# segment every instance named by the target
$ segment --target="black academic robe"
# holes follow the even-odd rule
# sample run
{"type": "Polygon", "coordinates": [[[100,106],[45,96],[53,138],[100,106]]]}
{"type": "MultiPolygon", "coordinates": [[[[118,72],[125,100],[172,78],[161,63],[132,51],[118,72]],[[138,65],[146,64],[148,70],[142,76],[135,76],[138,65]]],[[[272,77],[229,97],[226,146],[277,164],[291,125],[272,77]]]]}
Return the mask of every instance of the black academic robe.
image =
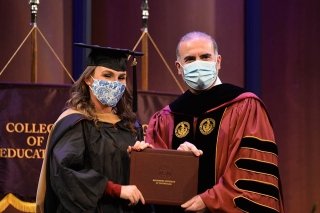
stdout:
{"type": "Polygon", "coordinates": [[[137,207],[132,207],[128,206],[128,201],[118,198],[112,197],[105,195],[106,182],[110,181],[122,185],[128,185],[130,161],[127,151],[128,145],[133,145],[138,138],[131,133],[125,126],[123,121],[113,124],[102,122],[98,122],[96,126],[93,121],[86,119],[83,115],[77,114],[72,114],[65,117],[58,122],[53,130],[50,143],[48,147],[47,180],[47,190],[45,198],[45,206],[46,212],[143,212],[137,207]]]}

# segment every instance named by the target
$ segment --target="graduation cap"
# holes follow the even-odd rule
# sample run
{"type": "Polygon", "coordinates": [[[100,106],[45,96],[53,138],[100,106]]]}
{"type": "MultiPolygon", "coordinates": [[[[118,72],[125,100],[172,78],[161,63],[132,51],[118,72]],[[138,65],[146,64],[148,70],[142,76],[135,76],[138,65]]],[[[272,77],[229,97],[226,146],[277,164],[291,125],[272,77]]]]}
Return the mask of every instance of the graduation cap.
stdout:
{"type": "Polygon", "coordinates": [[[133,111],[137,113],[137,88],[136,65],[136,56],[142,56],[143,54],[142,52],[138,52],[132,51],[128,49],[113,48],[109,47],[104,47],[97,45],[92,45],[81,43],[74,43],[74,45],[79,47],[86,48],[91,50],[90,54],[88,55],[87,66],[101,66],[112,69],[118,71],[127,71],[127,65],[128,57],[131,56],[133,57],[132,69],[133,73],[133,111]]]}

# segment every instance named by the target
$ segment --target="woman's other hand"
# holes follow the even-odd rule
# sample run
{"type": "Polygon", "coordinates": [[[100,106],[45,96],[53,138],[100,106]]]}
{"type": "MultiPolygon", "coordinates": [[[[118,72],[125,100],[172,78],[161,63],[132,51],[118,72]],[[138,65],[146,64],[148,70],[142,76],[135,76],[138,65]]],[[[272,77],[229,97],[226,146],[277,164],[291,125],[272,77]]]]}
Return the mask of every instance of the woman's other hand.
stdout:
{"type": "Polygon", "coordinates": [[[129,153],[133,150],[138,151],[144,150],[144,149],[149,147],[152,148],[154,147],[151,144],[147,143],[144,141],[136,141],[136,142],[133,146],[129,146],[127,150],[128,154],[129,153]]]}

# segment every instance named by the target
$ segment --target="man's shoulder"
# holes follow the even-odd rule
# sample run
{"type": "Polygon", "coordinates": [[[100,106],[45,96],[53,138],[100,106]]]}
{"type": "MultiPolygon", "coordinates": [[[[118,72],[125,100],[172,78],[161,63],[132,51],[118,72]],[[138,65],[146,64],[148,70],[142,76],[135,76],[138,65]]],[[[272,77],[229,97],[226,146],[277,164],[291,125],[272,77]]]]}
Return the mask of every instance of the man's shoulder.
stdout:
{"type": "Polygon", "coordinates": [[[162,116],[171,115],[172,111],[173,110],[171,110],[169,105],[167,105],[155,113],[155,115],[162,116]]]}
{"type": "MultiPolygon", "coordinates": [[[[248,92],[245,89],[231,84],[220,84],[213,87],[209,90],[203,91],[199,93],[193,93],[189,91],[186,92],[180,96],[174,101],[169,105],[172,112],[177,113],[194,116],[198,116],[208,111],[209,110],[216,109],[225,105],[239,100],[239,96],[241,98],[245,97],[242,95],[248,92]]],[[[249,93],[248,96],[249,98],[249,93]]]]}

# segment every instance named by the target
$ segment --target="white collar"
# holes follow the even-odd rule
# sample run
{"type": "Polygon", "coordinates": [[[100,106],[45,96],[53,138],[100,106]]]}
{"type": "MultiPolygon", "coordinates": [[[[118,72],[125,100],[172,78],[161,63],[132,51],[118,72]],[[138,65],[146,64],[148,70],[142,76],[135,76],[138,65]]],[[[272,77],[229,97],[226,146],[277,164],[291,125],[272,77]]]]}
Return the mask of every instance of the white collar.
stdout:
{"type": "Polygon", "coordinates": [[[219,77],[218,76],[215,82],[214,81],[214,86],[216,86],[222,84],[222,83],[219,77]]]}

